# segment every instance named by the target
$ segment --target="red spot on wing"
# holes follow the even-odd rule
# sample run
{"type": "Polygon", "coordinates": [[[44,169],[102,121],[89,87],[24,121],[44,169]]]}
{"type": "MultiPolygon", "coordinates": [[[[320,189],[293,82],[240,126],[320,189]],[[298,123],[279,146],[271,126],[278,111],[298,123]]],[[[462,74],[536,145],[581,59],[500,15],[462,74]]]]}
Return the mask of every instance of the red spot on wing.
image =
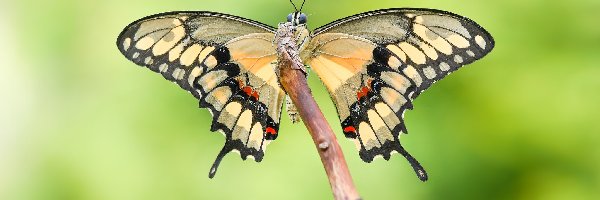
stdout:
{"type": "Polygon", "coordinates": [[[251,96],[255,98],[257,100],[259,100],[259,96],[258,92],[254,91],[253,91],[251,96]]]}
{"type": "Polygon", "coordinates": [[[277,132],[274,128],[270,127],[267,127],[266,130],[266,132],[272,135],[276,135],[277,133],[277,132]]]}
{"type": "Polygon", "coordinates": [[[359,100],[363,97],[367,95],[370,89],[366,86],[365,86],[361,88],[362,89],[357,92],[357,97],[359,100]]]}
{"type": "Polygon", "coordinates": [[[242,88],[243,93],[244,92],[249,96],[251,96],[252,90],[250,87],[246,86],[242,88]]]}
{"type": "Polygon", "coordinates": [[[352,126],[348,126],[346,127],[345,127],[343,131],[346,132],[356,132],[356,129],[352,126]]]}
{"type": "Polygon", "coordinates": [[[257,91],[253,90],[250,86],[246,86],[241,80],[238,80],[238,83],[239,87],[247,96],[252,97],[256,100],[259,100],[259,95],[257,91]]]}

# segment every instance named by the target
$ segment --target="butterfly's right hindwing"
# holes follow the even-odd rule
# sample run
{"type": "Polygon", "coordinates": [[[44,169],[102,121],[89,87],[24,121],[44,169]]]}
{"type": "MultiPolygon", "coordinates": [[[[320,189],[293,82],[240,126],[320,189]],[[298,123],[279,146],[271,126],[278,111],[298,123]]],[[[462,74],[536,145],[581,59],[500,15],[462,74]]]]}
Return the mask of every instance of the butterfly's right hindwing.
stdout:
{"type": "Polygon", "coordinates": [[[213,117],[211,131],[222,131],[226,137],[225,145],[211,169],[209,176],[213,177],[222,158],[231,151],[238,150],[244,160],[249,156],[261,162],[267,143],[277,137],[282,102],[285,94],[279,86],[274,72],[276,56],[275,51],[271,44],[274,35],[272,27],[249,20],[224,14],[208,12],[177,12],[160,14],[144,18],[133,23],[126,27],[117,40],[117,44],[122,54],[135,63],[162,74],[165,78],[174,82],[200,100],[200,107],[208,108],[213,117]]]}

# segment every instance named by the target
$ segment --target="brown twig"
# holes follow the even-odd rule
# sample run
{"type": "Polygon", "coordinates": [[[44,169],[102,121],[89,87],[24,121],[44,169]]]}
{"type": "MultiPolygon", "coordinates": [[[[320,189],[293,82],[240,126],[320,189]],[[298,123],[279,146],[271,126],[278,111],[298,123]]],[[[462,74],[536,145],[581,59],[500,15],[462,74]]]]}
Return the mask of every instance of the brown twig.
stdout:
{"type": "Polygon", "coordinates": [[[344,156],[335,136],[314,99],[306,81],[306,76],[302,71],[291,67],[291,62],[280,62],[279,70],[280,82],[297,108],[302,120],[310,133],[319,153],[330,183],[335,200],[354,200],[361,198],[356,190],[347,166],[344,156]]]}

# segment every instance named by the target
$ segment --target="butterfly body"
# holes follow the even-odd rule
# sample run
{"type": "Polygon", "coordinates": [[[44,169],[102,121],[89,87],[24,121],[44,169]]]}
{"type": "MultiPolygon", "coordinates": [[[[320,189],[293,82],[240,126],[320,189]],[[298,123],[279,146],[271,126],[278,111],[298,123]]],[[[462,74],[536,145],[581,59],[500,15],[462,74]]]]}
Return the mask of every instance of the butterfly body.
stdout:
{"type": "MultiPolygon", "coordinates": [[[[222,158],[231,151],[239,152],[242,159],[251,158],[261,162],[267,144],[279,136],[279,121],[286,92],[279,85],[279,67],[290,66],[307,74],[306,65],[320,77],[336,106],[343,134],[355,142],[362,160],[369,163],[377,157],[389,159],[393,153],[399,153],[407,159],[421,180],[426,180],[427,176],[420,164],[400,145],[399,136],[407,132],[403,117],[405,109],[412,109],[412,101],[429,86],[457,69],[482,57],[492,50],[494,42],[490,34],[470,19],[440,10],[400,8],[366,12],[335,21],[311,32],[306,27],[306,15],[298,12],[290,14],[287,22],[280,23],[277,29],[261,23],[239,17],[213,12],[174,12],[155,15],[141,19],[127,26],[116,41],[120,51],[133,62],[162,74],[165,78],[174,82],[197,98],[202,108],[207,108],[213,117],[211,131],[221,131],[226,137],[225,144],[209,173],[209,177],[213,177],[222,158]]],[[[292,120],[298,119],[292,104],[287,103],[292,120]]]]}

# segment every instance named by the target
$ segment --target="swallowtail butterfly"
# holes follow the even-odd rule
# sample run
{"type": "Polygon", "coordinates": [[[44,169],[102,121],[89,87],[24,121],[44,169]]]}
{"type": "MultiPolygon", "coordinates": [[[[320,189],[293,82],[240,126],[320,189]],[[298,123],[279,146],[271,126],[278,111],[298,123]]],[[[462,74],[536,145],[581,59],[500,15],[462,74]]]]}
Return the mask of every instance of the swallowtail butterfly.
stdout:
{"type": "MultiPolygon", "coordinates": [[[[289,15],[285,24],[292,27],[297,51],[302,62],[315,72],[324,84],[336,106],[344,135],[355,142],[362,160],[369,163],[379,156],[387,160],[395,152],[402,154],[409,161],[421,180],[427,180],[427,175],[420,165],[401,145],[399,139],[400,133],[407,133],[403,117],[405,110],[413,108],[412,101],[433,84],[459,68],[483,57],[494,48],[494,40],[489,33],[470,19],[444,11],[429,9],[394,8],[367,12],[337,20],[310,32],[306,27],[307,18],[305,14],[297,11],[289,15]]],[[[139,65],[161,74],[166,79],[176,83],[199,100],[199,106],[208,109],[213,116],[211,130],[223,132],[227,140],[208,174],[213,177],[222,158],[231,151],[238,151],[243,159],[251,157],[258,162],[262,161],[266,145],[279,136],[279,125],[285,93],[278,83],[277,67],[278,53],[274,42],[278,30],[268,25],[248,19],[221,13],[200,12],[171,12],[152,15],[133,22],[124,29],[117,40],[118,48],[125,57],[139,65]]],[[[293,104],[287,102],[292,119],[297,119],[293,104]]]]}

